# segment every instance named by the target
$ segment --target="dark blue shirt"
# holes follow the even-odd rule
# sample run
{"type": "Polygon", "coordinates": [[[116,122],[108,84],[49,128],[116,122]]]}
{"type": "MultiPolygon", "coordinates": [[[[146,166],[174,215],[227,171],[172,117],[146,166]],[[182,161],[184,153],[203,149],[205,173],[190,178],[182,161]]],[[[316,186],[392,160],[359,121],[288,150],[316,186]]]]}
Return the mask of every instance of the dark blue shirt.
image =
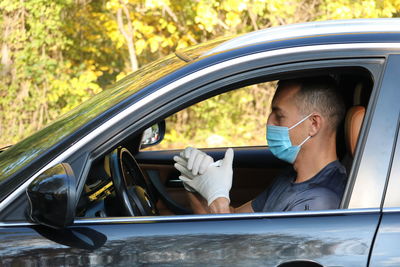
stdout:
{"type": "Polygon", "coordinates": [[[255,198],[252,202],[252,207],[255,212],[290,211],[318,210],[335,209],[339,207],[340,203],[346,183],[347,177],[344,166],[338,161],[333,161],[326,166],[312,178],[304,182],[298,183],[294,183],[295,179],[297,175],[293,168],[292,168],[276,178],[272,186],[255,198]]]}

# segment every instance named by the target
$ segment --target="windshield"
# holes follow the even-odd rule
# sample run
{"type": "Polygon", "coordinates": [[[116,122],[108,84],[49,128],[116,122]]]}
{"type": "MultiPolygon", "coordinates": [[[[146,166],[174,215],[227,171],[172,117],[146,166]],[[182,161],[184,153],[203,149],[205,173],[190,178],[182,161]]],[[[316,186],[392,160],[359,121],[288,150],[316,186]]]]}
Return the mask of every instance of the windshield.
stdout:
{"type": "MultiPolygon", "coordinates": [[[[69,112],[45,128],[39,131],[8,149],[0,153],[0,183],[37,157],[64,138],[70,135],[78,129],[99,115],[136,92],[163,77],[182,67],[187,63],[172,54],[165,58],[152,62],[126,77],[69,112]]],[[[223,38],[217,40],[183,50],[182,52],[193,59],[197,58],[202,54],[227,39],[223,38]]]]}

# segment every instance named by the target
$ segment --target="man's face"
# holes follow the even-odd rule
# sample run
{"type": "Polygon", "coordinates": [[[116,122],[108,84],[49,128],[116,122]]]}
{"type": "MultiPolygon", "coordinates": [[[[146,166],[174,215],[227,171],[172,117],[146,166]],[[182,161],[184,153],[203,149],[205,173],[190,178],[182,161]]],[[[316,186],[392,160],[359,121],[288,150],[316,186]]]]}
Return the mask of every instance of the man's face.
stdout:
{"type": "MultiPolygon", "coordinates": [[[[282,126],[290,128],[309,114],[301,114],[296,106],[294,97],[299,90],[301,85],[292,83],[294,84],[286,84],[279,88],[276,93],[272,102],[272,110],[267,122],[268,125],[282,126]]],[[[290,138],[293,145],[299,145],[304,139],[308,137],[308,125],[307,120],[305,121],[289,131],[290,138]]]]}

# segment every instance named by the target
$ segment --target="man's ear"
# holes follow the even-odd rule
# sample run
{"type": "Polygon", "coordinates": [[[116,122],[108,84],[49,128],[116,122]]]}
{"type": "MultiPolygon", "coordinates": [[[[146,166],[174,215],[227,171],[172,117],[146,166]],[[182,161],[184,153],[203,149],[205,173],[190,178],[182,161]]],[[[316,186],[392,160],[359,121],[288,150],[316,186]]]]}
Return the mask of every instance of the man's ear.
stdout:
{"type": "Polygon", "coordinates": [[[321,129],[322,125],[324,122],[324,118],[318,113],[313,113],[313,115],[311,115],[309,119],[311,122],[309,129],[309,136],[313,136],[312,137],[318,134],[321,129]]]}

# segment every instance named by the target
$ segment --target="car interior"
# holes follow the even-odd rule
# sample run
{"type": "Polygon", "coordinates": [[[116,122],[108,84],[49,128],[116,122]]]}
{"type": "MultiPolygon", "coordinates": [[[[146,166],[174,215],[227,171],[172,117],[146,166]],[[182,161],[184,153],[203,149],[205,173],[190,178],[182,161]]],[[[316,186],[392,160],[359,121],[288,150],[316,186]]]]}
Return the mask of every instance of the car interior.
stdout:
{"type": "MultiPolygon", "coordinates": [[[[107,155],[101,155],[94,160],[88,175],[76,208],[76,217],[143,216],[166,215],[178,215],[193,214],[183,186],[179,179],[179,173],[173,166],[173,156],[178,154],[185,147],[174,147],[170,149],[160,149],[157,145],[162,144],[165,134],[169,132],[168,125],[164,122],[180,110],[174,110],[157,121],[146,130],[127,137],[120,143],[108,151],[107,155]]],[[[369,72],[361,68],[340,68],[319,70],[319,75],[324,74],[330,75],[337,81],[346,106],[346,116],[339,129],[337,137],[337,150],[339,159],[344,165],[350,175],[358,138],[373,87],[373,82],[369,72]]],[[[233,184],[230,194],[232,206],[239,206],[254,198],[271,185],[275,176],[289,165],[277,159],[269,152],[266,144],[234,146],[235,154],[233,166],[233,184]]],[[[315,75],[315,71],[301,72],[284,74],[277,77],[253,80],[245,83],[236,84],[221,91],[227,92],[234,90],[240,90],[245,86],[262,82],[273,82],[290,77],[301,77],[315,75]]],[[[221,159],[227,147],[197,147],[212,156],[216,160],[221,159]]],[[[261,120],[265,123],[268,113],[261,120]]],[[[196,102],[207,101],[204,97],[196,102]]],[[[181,110],[190,106],[178,107],[181,110]]],[[[199,125],[199,127],[207,127],[207,125],[199,125]]]]}

